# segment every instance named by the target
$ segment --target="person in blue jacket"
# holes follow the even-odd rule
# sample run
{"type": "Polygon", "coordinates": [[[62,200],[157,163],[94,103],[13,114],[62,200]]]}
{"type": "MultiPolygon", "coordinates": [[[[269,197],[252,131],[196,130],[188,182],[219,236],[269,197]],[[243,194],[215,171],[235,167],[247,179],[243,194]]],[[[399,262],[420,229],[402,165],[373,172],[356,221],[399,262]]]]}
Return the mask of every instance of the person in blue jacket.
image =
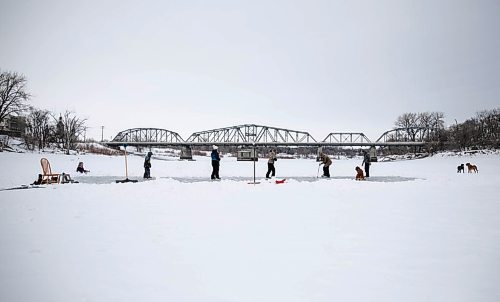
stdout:
{"type": "Polygon", "coordinates": [[[211,179],[220,179],[219,175],[220,157],[218,151],[218,147],[214,145],[213,144],[213,149],[211,155],[212,170],[211,179]]]}

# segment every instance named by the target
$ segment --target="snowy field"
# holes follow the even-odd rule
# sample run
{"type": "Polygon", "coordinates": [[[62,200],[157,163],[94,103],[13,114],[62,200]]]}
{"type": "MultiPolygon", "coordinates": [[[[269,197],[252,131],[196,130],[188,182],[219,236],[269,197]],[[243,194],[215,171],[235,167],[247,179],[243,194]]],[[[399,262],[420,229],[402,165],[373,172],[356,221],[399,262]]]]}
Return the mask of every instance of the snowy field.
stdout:
{"type": "MultiPolygon", "coordinates": [[[[313,160],[279,159],[276,164],[277,176],[288,180],[280,185],[263,180],[266,170],[266,160],[256,162],[259,185],[246,184],[253,177],[253,164],[225,157],[221,161],[221,182],[209,181],[211,169],[209,158],[197,157],[195,161],[163,160],[152,158],[152,174],[156,180],[116,185],[113,180],[125,178],[124,158],[92,155],[70,155],[0,152],[0,189],[32,183],[40,172],[40,158],[47,156],[55,173],[68,172],[81,183],[47,186],[35,189],[0,191],[0,301],[62,301],[288,301],[500,301],[500,155],[456,156],[436,156],[420,160],[372,163],[370,181],[354,181],[354,168],[362,159],[333,160],[330,179],[317,179],[319,165],[313,160]],[[479,167],[479,174],[456,174],[457,164],[472,162],[479,167]],[[90,174],[77,176],[75,170],[79,161],[83,161],[90,174]]],[[[143,157],[128,156],[129,178],[141,179],[143,157]]]]}

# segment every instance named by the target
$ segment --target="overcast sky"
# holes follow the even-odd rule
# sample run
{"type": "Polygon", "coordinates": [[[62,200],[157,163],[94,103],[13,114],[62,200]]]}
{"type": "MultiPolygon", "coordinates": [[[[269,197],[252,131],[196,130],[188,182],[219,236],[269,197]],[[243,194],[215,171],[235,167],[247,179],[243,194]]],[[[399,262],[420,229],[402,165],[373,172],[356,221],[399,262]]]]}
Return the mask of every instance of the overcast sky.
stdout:
{"type": "Polygon", "coordinates": [[[101,138],[101,125],[106,140],[127,128],[154,127],[176,131],[186,140],[192,132],[249,123],[307,131],[320,141],[330,132],[363,132],[373,140],[392,127],[397,117],[404,112],[440,111],[445,113],[447,125],[472,117],[478,111],[500,107],[500,1],[457,0],[409,1],[400,0],[356,1],[262,1],[258,0],[244,1],[166,1],[50,1],[0,0],[0,69],[22,73],[27,77],[33,105],[56,112],[71,110],[88,119],[87,137],[101,138]]]}

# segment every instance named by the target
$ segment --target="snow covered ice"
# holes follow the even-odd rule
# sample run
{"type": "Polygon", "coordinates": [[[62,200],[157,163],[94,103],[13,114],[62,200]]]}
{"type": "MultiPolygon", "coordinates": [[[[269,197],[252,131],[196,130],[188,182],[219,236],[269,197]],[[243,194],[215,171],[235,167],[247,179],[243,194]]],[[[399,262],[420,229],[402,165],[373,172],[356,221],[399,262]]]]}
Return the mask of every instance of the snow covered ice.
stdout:
{"type": "MultiPolygon", "coordinates": [[[[500,301],[500,200],[498,193],[500,178],[499,154],[468,156],[435,156],[419,160],[372,163],[369,181],[354,181],[354,167],[361,164],[361,159],[332,160],[331,179],[317,179],[317,163],[313,160],[279,160],[276,164],[277,178],[287,178],[286,183],[278,185],[263,180],[267,167],[264,160],[256,163],[259,185],[246,184],[253,176],[253,164],[225,156],[221,162],[221,182],[210,182],[210,158],[197,156],[195,161],[161,160],[153,158],[151,171],[156,180],[116,185],[115,180],[125,178],[124,158],[93,155],[69,155],[26,153],[0,153],[0,189],[32,183],[41,172],[40,158],[47,156],[55,173],[67,172],[81,183],[46,186],[39,189],[0,191],[0,301],[348,301],[500,301]],[[456,174],[456,166],[467,161],[479,167],[479,174],[456,174]],[[79,176],[74,172],[80,160],[91,173],[79,176]]],[[[143,157],[128,156],[129,178],[141,180],[143,157]]]]}

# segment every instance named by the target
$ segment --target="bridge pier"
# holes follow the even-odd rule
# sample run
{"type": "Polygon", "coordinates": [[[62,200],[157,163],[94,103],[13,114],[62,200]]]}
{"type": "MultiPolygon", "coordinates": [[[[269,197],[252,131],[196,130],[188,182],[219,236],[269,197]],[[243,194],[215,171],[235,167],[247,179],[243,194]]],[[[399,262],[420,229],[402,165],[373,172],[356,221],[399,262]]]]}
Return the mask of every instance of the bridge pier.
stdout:
{"type": "Polygon", "coordinates": [[[377,151],[375,146],[371,146],[369,150],[370,160],[372,162],[376,162],[378,161],[377,156],[377,151]]]}
{"type": "Polygon", "coordinates": [[[321,154],[323,150],[323,147],[318,147],[317,153],[316,162],[320,162],[322,161],[321,158],[321,154]]]}
{"type": "Polygon", "coordinates": [[[193,160],[192,155],[192,150],[191,146],[184,146],[181,148],[181,152],[180,159],[183,160],[193,160]]]}

